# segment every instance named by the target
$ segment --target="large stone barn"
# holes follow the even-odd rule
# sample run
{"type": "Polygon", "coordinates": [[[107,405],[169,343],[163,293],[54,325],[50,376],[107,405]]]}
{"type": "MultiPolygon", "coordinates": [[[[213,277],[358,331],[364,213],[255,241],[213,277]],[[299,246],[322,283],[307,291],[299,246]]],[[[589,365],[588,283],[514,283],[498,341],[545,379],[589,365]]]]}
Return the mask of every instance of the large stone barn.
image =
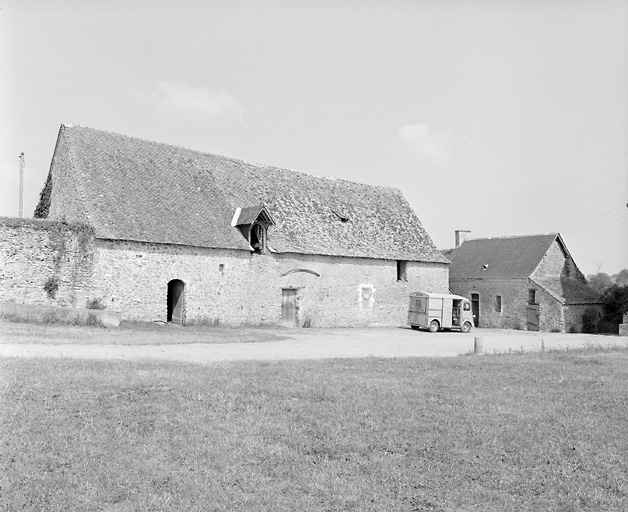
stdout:
{"type": "MultiPolygon", "coordinates": [[[[601,320],[602,306],[597,293],[589,287],[585,278],[575,263],[559,233],[539,235],[502,237],[464,240],[458,247],[443,252],[451,261],[449,281],[451,291],[471,299],[476,326],[483,327],[526,329],[530,330],[582,332],[586,321],[596,324],[601,320]],[[583,320],[588,314],[589,320],[583,320]]],[[[460,239],[457,231],[457,245],[460,239]]]]}
{"type": "Polygon", "coordinates": [[[4,240],[2,267],[4,286],[0,286],[0,300],[83,307],[86,301],[95,300],[131,319],[185,323],[205,321],[228,324],[275,324],[325,326],[404,325],[406,321],[408,298],[411,291],[447,292],[449,261],[440,254],[400,190],[322,177],[228,158],[83,127],[62,125],[36,216],[48,221],[19,221],[10,218],[0,222],[4,240]]]}

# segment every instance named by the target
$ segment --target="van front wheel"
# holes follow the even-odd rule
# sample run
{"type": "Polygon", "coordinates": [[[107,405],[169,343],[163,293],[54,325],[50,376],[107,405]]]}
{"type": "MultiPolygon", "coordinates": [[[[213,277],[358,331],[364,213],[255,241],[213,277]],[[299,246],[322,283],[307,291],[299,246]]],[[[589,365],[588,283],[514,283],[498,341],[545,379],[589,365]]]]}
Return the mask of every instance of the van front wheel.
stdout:
{"type": "Polygon", "coordinates": [[[432,333],[434,333],[438,331],[439,327],[438,321],[434,320],[429,324],[429,331],[432,333]]]}
{"type": "Polygon", "coordinates": [[[471,326],[470,322],[466,322],[462,325],[461,330],[462,333],[466,333],[470,332],[471,328],[471,326]]]}

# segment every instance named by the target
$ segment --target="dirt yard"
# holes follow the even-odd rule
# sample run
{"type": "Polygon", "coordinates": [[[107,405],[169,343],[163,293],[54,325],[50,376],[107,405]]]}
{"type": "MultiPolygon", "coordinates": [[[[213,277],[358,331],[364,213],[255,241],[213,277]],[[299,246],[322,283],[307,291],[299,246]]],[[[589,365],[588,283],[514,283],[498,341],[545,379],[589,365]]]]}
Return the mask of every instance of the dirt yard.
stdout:
{"type": "Polygon", "coordinates": [[[475,339],[480,337],[484,353],[529,352],[543,350],[564,350],[588,347],[628,346],[628,337],[483,329],[476,329],[467,334],[456,332],[431,333],[402,328],[336,329],[260,329],[247,331],[246,341],[242,343],[242,333],[237,329],[194,331],[192,336],[183,328],[159,332],[139,332],[90,329],[84,331],[76,327],[29,326],[30,336],[26,340],[19,329],[4,322],[0,327],[0,357],[44,357],[98,359],[157,359],[208,364],[222,361],[349,358],[379,357],[388,358],[423,357],[451,357],[474,352],[475,339]],[[89,343],[81,343],[82,335],[89,339],[89,343]],[[99,344],[99,336],[108,340],[99,344]],[[261,341],[255,341],[257,335],[261,341]]]}

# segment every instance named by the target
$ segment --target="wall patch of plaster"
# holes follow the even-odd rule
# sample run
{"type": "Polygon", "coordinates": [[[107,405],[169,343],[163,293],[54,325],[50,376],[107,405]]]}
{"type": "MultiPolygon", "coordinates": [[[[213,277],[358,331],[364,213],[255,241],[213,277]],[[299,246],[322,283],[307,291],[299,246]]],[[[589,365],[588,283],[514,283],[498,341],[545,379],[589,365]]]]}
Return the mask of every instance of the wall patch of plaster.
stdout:
{"type": "Polygon", "coordinates": [[[372,308],[375,301],[375,292],[376,290],[373,284],[360,284],[358,287],[358,304],[361,309],[366,307],[368,308],[372,308]]]}

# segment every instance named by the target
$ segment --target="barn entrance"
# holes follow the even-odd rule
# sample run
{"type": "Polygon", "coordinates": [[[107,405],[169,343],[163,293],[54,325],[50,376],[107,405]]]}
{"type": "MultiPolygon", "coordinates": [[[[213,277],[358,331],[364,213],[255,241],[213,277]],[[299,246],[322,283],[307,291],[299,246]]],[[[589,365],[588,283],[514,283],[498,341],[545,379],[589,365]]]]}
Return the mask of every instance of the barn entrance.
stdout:
{"type": "Polygon", "coordinates": [[[184,299],[184,291],[185,285],[183,281],[175,279],[168,282],[167,301],[167,321],[178,324],[183,324],[184,299]]]}
{"type": "Polygon", "coordinates": [[[526,312],[527,314],[527,331],[539,331],[539,304],[528,304],[526,312]]]}
{"type": "Polygon", "coordinates": [[[473,320],[475,327],[479,327],[480,307],[480,296],[476,293],[471,293],[472,310],[473,320]]]}
{"type": "Polygon", "coordinates": [[[297,324],[297,312],[296,303],[297,289],[287,288],[282,290],[282,321],[283,325],[291,327],[295,327],[297,324]]]}

